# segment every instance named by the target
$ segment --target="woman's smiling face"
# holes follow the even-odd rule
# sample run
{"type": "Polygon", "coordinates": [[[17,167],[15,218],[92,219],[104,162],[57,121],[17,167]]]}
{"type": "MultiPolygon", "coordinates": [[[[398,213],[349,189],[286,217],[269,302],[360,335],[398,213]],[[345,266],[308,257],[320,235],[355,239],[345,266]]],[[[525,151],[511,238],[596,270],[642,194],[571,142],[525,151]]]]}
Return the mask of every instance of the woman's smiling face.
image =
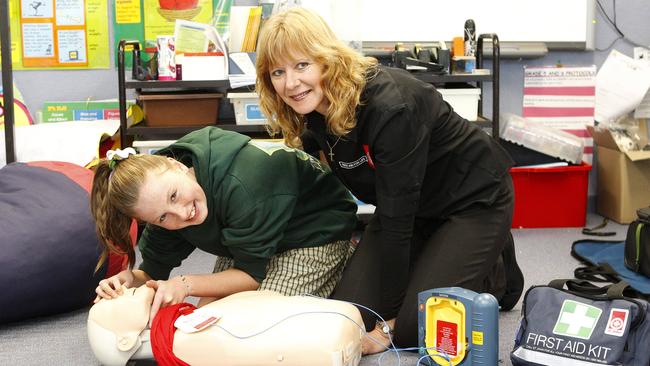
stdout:
{"type": "Polygon", "coordinates": [[[322,86],[323,72],[323,67],[310,58],[298,53],[295,57],[288,57],[281,60],[278,65],[273,65],[270,69],[270,76],[274,89],[287,105],[288,105],[297,113],[304,115],[316,111],[321,114],[326,115],[329,102],[325,96],[322,86]]]}

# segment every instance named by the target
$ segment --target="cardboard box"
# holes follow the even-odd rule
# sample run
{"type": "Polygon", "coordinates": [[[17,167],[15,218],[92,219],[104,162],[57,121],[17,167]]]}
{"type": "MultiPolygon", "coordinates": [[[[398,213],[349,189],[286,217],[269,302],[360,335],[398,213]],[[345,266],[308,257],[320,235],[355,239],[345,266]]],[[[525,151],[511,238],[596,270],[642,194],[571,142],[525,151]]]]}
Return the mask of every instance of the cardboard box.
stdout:
{"type": "MultiPolygon", "coordinates": [[[[587,126],[597,147],[597,212],[602,215],[622,224],[628,224],[636,218],[636,210],[640,208],[650,206],[650,151],[628,151],[624,152],[620,150],[609,130],[587,126]]],[[[644,137],[642,143],[647,143],[647,121],[639,119],[639,135],[644,137]]]]}
{"type": "Polygon", "coordinates": [[[218,93],[176,94],[175,93],[169,94],[161,93],[159,94],[142,94],[138,95],[138,101],[141,103],[144,114],[144,124],[149,127],[164,126],[199,126],[216,125],[218,118],[219,99],[224,95],[218,93]]]}

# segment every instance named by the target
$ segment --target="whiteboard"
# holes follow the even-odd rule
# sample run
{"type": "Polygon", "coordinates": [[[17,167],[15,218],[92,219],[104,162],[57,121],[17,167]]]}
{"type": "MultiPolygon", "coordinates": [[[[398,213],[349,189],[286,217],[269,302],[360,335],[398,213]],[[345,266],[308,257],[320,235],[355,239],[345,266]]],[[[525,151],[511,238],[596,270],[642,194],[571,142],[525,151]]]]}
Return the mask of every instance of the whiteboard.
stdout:
{"type": "Polygon", "coordinates": [[[593,48],[595,1],[591,0],[303,0],[302,5],[320,13],[339,37],[344,40],[358,40],[372,42],[420,42],[451,41],[454,37],[463,35],[463,27],[466,19],[473,19],[476,25],[477,34],[488,33],[496,33],[501,42],[546,42],[550,47],[554,46],[569,48],[593,48]]]}

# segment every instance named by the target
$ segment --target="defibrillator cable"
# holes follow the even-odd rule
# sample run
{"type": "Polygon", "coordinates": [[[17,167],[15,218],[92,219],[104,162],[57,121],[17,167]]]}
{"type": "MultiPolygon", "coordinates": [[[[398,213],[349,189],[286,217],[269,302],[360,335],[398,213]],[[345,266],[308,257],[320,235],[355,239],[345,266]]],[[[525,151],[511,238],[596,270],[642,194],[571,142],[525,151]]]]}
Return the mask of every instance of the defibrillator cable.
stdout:
{"type": "MultiPolygon", "coordinates": [[[[389,347],[384,346],[366,333],[366,336],[374,342],[386,348],[386,351],[382,352],[378,359],[378,366],[381,366],[382,358],[388,353],[394,352],[397,358],[397,365],[401,366],[401,360],[399,352],[402,351],[410,351],[435,350],[435,355],[425,355],[419,358],[416,365],[419,365],[421,361],[429,357],[440,357],[449,362],[449,366],[453,366],[450,356],[445,353],[440,351],[435,347],[420,347],[398,348],[394,344],[392,335],[388,334],[391,346],[389,347]]],[[[378,318],[383,324],[387,326],[385,319],[375,311],[372,309],[363,305],[352,302],[341,300],[334,300],[350,304],[364,309],[370,312],[378,318]]],[[[302,294],[305,296],[321,298],[317,296],[309,294],[302,294]]],[[[468,354],[471,350],[468,345],[465,350],[468,354]]],[[[365,328],[361,328],[361,326],[355,322],[361,329],[365,332],[365,328]]]]}
{"type": "Polygon", "coordinates": [[[378,365],[381,366],[381,360],[385,354],[390,352],[409,351],[422,351],[435,350],[435,354],[427,354],[422,356],[417,360],[416,365],[419,365],[424,359],[432,357],[438,357],[442,358],[449,363],[449,366],[453,366],[453,362],[451,361],[451,357],[447,354],[436,349],[436,347],[410,347],[408,348],[399,348],[387,350],[383,352],[380,356],[378,360],[378,365]]]}

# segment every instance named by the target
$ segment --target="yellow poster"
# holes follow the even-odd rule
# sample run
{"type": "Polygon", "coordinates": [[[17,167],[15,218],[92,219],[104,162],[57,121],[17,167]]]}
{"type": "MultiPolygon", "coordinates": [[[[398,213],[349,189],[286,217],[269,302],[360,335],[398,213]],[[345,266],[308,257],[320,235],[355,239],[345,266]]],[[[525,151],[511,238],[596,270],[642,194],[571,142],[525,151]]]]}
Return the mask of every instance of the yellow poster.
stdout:
{"type": "Polygon", "coordinates": [[[141,0],[115,0],[115,22],[118,24],[124,24],[141,23],[141,0]]]}
{"type": "Polygon", "coordinates": [[[13,68],[18,70],[35,69],[67,69],[110,68],[108,30],[108,7],[107,0],[43,0],[39,1],[21,0],[10,0],[10,18],[13,68]]]}
{"type": "Polygon", "coordinates": [[[145,39],[146,47],[155,47],[156,41],[156,37],[160,35],[174,35],[175,19],[183,19],[206,24],[210,24],[213,14],[212,0],[144,0],[145,39]]]}

